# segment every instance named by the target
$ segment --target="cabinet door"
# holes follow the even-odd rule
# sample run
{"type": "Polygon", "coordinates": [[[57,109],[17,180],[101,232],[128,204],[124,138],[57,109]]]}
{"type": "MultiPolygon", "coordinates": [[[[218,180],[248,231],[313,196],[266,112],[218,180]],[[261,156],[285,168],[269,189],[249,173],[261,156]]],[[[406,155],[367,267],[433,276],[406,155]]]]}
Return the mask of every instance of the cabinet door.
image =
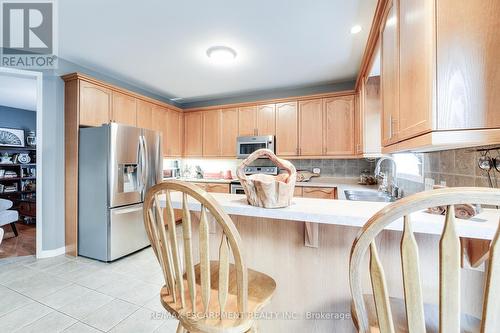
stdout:
{"type": "Polygon", "coordinates": [[[80,87],[80,102],[79,106],[80,110],[80,126],[100,126],[109,123],[111,118],[111,108],[112,94],[111,90],[83,81],[79,81],[80,87]]]}
{"type": "Polygon", "coordinates": [[[302,197],[303,193],[302,187],[295,186],[297,187],[294,188],[294,192],[293,196],[296,197],[302,197]]]}
{"type": "Polygon", "coordinates": [[[274,136],[276,132],[276,123],[275,108],[275,104],[268,104],[266,105],[259,105],[257,108],[257,127],[259,136],[272,135],[274,136]]]}
{"type": "Polygon", "coordinates": [[[203,112],[203,140],[202,138],[203,146],[203,156],[210,157],[216,157],[220,156],[221,152],[220,148],[221,134],[221,110],[212,110],[203,112]]]}
{"type": "Polygon", "coordinates": [[[499,0],[464,1],[448,0],[439,0],[437,4],[437,92],[438,112],[437,125],[439,130],[485,128],[500,128],[500,96],[499,92],[500,82],[500,26],[499,22],[500,4],[499,0]]]}
{"type": "Polygon", "coordinates": [[[433,95],[435,80],[433,66],[435,59],[434,47],[435,43],[434,28],[434,4],[435,0],[400,0],[400,7],[400,72],[399,78],[400,86],[399,128],[398,135],[400,140],[412,137],[432,130],[432,113],[434,100],[433,95]]]}
{"type": "Polygon", "coordinates": [[[299,101],[299,155],[322,155],[324,151],[323,148],[323,107],[321,99],[313,99],[315,100],[299,101]]]}
{"type": "Polygon", "coordinates": [[[152,129],[152,116],[153,104],[150,103],[145,101],[139,100],[137,100],[137,127],[149,129],[152,129]]]}
{"type": "Polygon", "coordinates": [[[332,188],[310,187],[304,187],[303,190],[303,197],[308,198],[330,199],[337,199],[337,193],[336,188],[332,188]]]}
{"type": "Polygon", "coordinates": [[[257,106],[249,106],[245,107],[239,108],[239,136],[252,136],[257,135],[257,106]]]}
{"type": "Polygon", "coordinates": [[[328,98],[324,99],[324,107],[325,127],[324,131],[325,135],[325,155],[350,155],[354,154],[354,143],[355,139],[354,124],[354,95],[347,96],[328,98]]]}
{"type": "Polygon", "coordinates": [[[168,110],[165,108],[155,105],[154,105],[152,109],[152,124],[151,129],[157,131],[161,132],[162,136],[162,149],[164,157],[167,154],[166,149],[168,140],[166,139],[169,134],[167,130],[167,114],[168,110]]]}
{"type": "Polygon", "coordinates": [[[184,116],[184,148],[185,156],[202,156],[203,149],[202,148],[202,127],[203,117],[201,112],[186,112],[184,116]]]}
{"type": "Polygon", "coordinates": [[[168,110],[166,120],[166,131],[168,134],[165,142],[165,146],[164,151],[166,156],[177,157],[182,155],[182,115],[180,112],[172,110],[168,110]]]}
{"type": "Polygon", "coordinates": [[[234,108],[235,109],[225,109],[221,111],[221,156],[228,157],[235,157],[236,153],[236,142],[238,134],[238,109],[234,108]]]}
{"type": "Polygon", "coordinates": [[[112,118],[114,122],[118,123],[132,126],[136,126],[137,122],[137,107],[136,98],[128,95],[113,91],[112,96],[113,96],[112,109],[112,118]]]}
{"type": "Polygon", "coordinates": [[[381,31],[381,79],[382,101],[382,144],[386,146],[397,141],[398,136],[399,106],[399,18],[397,1],[393,1],[386,15],[384,24],[381,31]]]}
{"type": "Polygon", "coordinates": [[[207,192],[216,193],[230,193],[230,186],[229,184],[211,183],[207,183],[205,187],[205,189],[207,192]]]}
{"type": "Polygon", "coordinates": [[[296,156],[298,153],[298,121],[297,102],[290,102],[286,103],[280,103],[276,104],[276,142],[277,146],[276,150],[278,155],[289,156],[296,156]]]}

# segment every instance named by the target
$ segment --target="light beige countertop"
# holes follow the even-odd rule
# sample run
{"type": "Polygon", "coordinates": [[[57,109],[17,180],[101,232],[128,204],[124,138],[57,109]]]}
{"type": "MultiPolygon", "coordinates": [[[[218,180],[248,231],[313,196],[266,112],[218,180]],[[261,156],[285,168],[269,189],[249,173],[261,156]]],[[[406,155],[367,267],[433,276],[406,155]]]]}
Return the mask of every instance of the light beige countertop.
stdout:
{"type": "MultiPolygon", "coordinates": [[[[357,201],[321,199],[294,197],[291,205],[285,208],[269,209],[251,206],[247,202],[245,195],[218,193],[211,193],[220,206],[229,214],[274,219],[306,222],[357,227],[361,227],[377,212],[388,205],[388,203],[357,201]]],[[[500,215],[500,210],[486,209],[471,220],[463,220],[457,219],[457,231],[460,237],[465,237],[483,239],[492,239],[498,226],[500,215]]],[[[444,223],[444,216],[438,215],[433,215],[423,212],[412,213],[413,229],[418,233],[441,235],[444,223]]],[[[172,206],[177,209],[182,208],[182,198],[181,193],[172,193],[172,206]]],[[[402,219],[389,225],[386,229],[402,231],[402,219]]],[[[197,201],[188,202],[189,209],[193,211],[200,211],[200,205],[197,201]]],[[[164,197],[159,199],[164,206],[164,197]]]]}

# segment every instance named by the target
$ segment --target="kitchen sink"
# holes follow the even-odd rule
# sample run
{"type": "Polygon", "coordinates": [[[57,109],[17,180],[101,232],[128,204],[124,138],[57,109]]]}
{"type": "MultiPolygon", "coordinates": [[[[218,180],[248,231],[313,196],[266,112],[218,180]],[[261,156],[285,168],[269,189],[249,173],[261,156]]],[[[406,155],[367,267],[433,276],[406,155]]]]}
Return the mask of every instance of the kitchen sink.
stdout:
{"type": "Polygon", "coordinates": [[[397,199],[387,193],[373,190],[345,190],[344,192],[347,200],[358,201],[382,202],[393,202],[397,199]]]}

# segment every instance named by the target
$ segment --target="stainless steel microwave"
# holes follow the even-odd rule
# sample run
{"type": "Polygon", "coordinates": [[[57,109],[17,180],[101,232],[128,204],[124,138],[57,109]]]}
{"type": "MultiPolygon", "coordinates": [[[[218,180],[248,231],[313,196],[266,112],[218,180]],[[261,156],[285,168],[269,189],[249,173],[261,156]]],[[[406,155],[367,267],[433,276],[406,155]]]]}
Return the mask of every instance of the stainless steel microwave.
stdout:
{"type": "Polygon", "coordinates": [[[263,148],[268,149],[275,153],[275,137],[271,135],[267,136],[241,136],[237,138],[237,152],[236,154],[238,158],[246,158],[255,151],[263,148]]]}

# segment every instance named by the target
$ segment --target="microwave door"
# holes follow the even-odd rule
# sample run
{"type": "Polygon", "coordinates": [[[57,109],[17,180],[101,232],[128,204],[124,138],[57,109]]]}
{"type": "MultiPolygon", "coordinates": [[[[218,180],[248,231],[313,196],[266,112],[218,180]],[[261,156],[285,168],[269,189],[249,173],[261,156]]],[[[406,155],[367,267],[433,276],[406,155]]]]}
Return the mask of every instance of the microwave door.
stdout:
{"type": "Polygon", "coordinates": [[[142,201],[142,191],[143,187],[142,176],[143,166],[141,160],[141,129],[114,123],[109,126],[109,172],[109,196],[110,208],[139,203],[142,201]]]}

